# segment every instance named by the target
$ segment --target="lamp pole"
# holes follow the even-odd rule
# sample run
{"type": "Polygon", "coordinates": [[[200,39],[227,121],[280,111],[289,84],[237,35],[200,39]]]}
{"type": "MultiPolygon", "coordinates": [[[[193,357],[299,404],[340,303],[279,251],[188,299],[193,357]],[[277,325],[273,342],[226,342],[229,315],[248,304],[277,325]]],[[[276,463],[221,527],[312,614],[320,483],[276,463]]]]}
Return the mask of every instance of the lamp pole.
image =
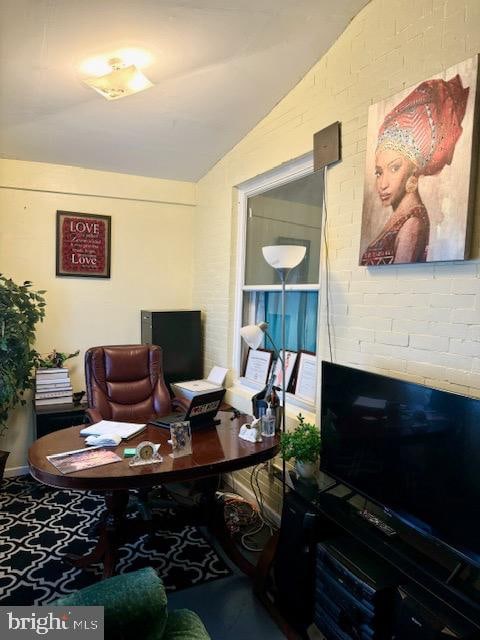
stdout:
{"type": "MultiPolygon", "coordinates": [[[[306,247],[297,245],[273,245],[262,248],[263,255],[268,264],[276,270],[281,280],[281,314],[282,318],[281,323],[282,342],[281,347],[282,393],[281,428],[281,433],[284,434],[286,430],[286,360],[285,356],[286,344],[286,280],[291,269],[297,266],[304,259],[306,251],[306,247]]],[[[282,455],[283,491],[283,498],[285,498],[286,486],[286,462],[282,455]]]]}
{"type": "MultiPolygon", "coordinates": [[[[283,268],[279,268],[278,271],[281,281],[282,286],[281,301],[281,322],[282,344],[281,348],[282,386],[281,432],[284,434],[286,431],[286,361],[285,353],[286,347],[286,310],[285,306],[286,292],[286,279],[290,269],[283,268]]],[[[286,484],[285,480],[286,474],[286,461],[282,455],[282,475],[283,479],[282,488],[282,498],[284,504],[286,492],[286,484]]]]}

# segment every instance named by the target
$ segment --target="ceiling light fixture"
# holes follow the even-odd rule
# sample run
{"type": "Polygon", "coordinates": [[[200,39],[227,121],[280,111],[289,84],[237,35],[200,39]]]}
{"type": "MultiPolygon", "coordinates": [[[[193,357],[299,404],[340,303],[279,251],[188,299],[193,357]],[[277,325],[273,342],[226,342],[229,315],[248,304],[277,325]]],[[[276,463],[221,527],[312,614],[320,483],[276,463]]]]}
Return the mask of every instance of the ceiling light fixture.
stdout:
{"type": "Polygon", "coordinates": [[[126,66],[122,59],[116,57],[108,60],[108,64],[111,69],[110,73],[96,77],[89,77],[83,81],[95,90],[108,100],[114,100],[134,94],[151,87],[155,85],[133,64],[126,66]]]}

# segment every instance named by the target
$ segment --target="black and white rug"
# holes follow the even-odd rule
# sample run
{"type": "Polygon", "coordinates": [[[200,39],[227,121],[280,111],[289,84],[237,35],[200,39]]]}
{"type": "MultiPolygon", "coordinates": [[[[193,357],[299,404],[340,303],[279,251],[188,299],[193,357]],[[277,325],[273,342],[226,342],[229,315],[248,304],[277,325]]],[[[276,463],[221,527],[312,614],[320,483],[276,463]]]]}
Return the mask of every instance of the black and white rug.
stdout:
{"type": "MultiPolygon", "coordinates": [[[[97,582],[101,577],[101,565],[94,565],[87,570],[74,568],[62,559],[64,552],[82,554],[93,548],[95,540],[89,537],[92,526],[98,519],[104,508],[104,497],[87,492],[54,489],[38,483],[28,475],[4,480],[0,488],[0,605],[37,605],[46,604],[59,597],[97,582]]],[[[188,526],[156,533],[154,543],[146,536],[120,547],[117,573],[129,572],[145,566],[153,566],[163,581],[167,590],[172,591],[230,575],[230,570],[197,528],[188,526]]]]}

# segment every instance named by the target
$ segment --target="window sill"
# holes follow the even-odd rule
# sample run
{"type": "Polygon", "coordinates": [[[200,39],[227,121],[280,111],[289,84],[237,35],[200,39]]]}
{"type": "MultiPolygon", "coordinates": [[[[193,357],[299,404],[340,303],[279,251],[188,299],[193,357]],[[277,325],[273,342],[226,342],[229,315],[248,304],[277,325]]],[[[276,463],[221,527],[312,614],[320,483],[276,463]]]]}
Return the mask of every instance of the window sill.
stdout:
{"type": "MultiPolygon", "coordinates": [[[[226,401],[233,406],[246,413],[251,414],[252,408],[252,396],[262,390],[265,385],[256,384],[243,378],[234,379],[234,384],[227,390],[226,401]]],[[[288,428],[293,428],[297,423],[297,416],[301,412],[306,421],[315,424],[316,420],[316,410],[314,405],[300,399],[293,394],[286,392],[286,419],[288,428]]],[[[281,393],[279,395],[281,400],[281,393]]]]}

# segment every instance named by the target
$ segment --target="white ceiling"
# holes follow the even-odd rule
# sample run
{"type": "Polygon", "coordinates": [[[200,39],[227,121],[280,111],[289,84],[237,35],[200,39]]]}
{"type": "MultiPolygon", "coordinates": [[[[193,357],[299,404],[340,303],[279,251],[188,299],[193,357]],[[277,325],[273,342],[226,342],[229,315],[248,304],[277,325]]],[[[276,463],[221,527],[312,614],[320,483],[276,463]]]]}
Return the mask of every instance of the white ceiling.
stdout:
{"type": "Polygon", "coordinates": [[[367,0],[0,0],[0,157],[81,166],[89,168],[163,178],[195,181],[203,175],[288,93],[331,45],[367,0]],[[121,47],[138,47],[148,50],[153,56],[152,64],[143,70],[156,86],[139,94],[115,101],[108,101],[82,83],[78,65],[88,57],[112,51],[121,47]]]}

